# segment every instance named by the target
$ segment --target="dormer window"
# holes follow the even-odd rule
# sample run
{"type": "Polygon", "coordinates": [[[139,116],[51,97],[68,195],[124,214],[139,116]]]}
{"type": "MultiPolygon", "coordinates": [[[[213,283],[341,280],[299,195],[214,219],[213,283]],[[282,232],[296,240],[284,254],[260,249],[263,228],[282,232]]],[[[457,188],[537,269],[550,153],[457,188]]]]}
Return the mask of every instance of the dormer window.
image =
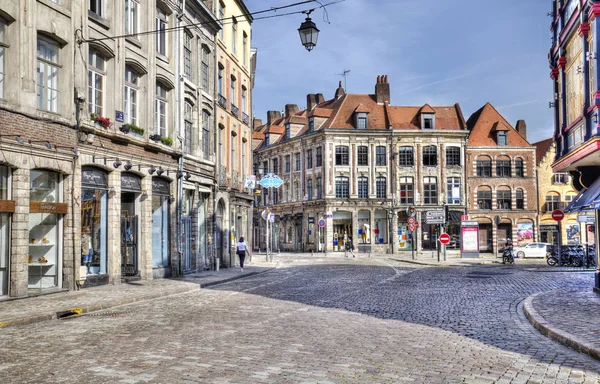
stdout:
{"type": "Polygon", "coordinates": [[[310,117],[308,121],[308,132],[310,133],[314,132],[314,117],[310,117]]]}
{"type": "Polygon", "coordinates": [[[497,145],[502,146],[507,146],[508,144],[507,133],[509,132],[505,131],[497,131],[497,145]]]}
{"type": "Polygon", "coordinates": [[[290,124],[288,123],[289,124],[285,124],[285,139],[288,140],[290,139],[290,124]]]}
{"type": "Polygon", "coordinates": [[[270,135],[271,134],[267,133],[265,135],[265,144],[266,146],[270,145],[270,135]]]}
{"type": "Polygon", "coordinates": [[[363,112],[358,112],[360,113],[356,113],[356,127],[359,129],[367,129],[368,127],[368,114],[363,112]]]}
{"type": "Polygon", "coordinates": [[[422,129],[435,129],[435,115],[433,114],[422,114],[422,129]]]}

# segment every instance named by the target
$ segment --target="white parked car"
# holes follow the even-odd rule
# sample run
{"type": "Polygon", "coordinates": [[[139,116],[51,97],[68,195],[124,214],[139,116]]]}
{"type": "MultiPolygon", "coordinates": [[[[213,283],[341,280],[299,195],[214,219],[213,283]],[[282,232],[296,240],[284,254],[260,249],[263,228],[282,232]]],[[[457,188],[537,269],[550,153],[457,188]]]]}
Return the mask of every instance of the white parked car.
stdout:
{"type": "Polygon", "coordinates": [[[537,242],[533,242],[522,246],[515,246],[513,247],[515,257],[522,258],[526,257],[535,258],[545,258],[547,251],[552,244],[547,243],[537,242]]]}

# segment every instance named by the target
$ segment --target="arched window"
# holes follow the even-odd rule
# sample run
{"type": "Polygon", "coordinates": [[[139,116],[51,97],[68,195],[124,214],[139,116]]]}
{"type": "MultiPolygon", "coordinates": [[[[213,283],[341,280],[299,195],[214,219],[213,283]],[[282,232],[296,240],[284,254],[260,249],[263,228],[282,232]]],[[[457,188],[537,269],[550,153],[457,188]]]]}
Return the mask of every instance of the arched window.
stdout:
{"type": "Polygon", "coordinates": [[[551,212],[557,209],[559,209],[560,205],[560,194],[556,192],[548,192],[546,196],[546,200],[544,212],[551,212]]]}
{"type": "Polygon", "coordinates": [[[492,169],[492,165],[491,158],[487,156],[479,156],[476,161],[476,172],[478,177],[491,177],[492,169]]]}
{"type": "Polygon", "coordinates": [[[509,158],[505,156],[499,156],[496,161],[496,176],[499,177],[511,177],[511,163],[510,158],[509,158]]]}
{"type": "Polygon", "coordinates": [[[511,192],[510,188],[505,186],[500,186],[502,187],[498,187],[496,194],[497,194],[497,209],[502,210],[509,210],[512,208],[511,201],[511,192]]]}
{"type": "Polygon", "coordinates": [[[515,161],[515,176],[518,177],[524,177],[524,164],[523,159],[519,158],[518,157],[515,161]]]}
{"type": "Polygon", "coordinates": [[[477,209],[484,210],[491,210],[492,208],[492,191],[490,187],[484,186],[482,186],[478,188],[477,193],[477,209]]]}
{"type": "Polygon", "coordinates": [[[516,209],[521,209],[521,210],[525,209],[524,198],[524,190],[522,189],[517,189],[516,192],[516,209]]]}

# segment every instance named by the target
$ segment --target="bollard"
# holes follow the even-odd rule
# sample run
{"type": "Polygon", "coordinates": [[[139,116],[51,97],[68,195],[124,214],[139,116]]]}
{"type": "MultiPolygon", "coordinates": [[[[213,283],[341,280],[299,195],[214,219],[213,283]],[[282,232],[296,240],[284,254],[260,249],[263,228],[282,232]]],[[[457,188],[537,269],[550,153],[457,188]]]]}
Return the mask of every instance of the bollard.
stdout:
{"type": "Polygon", "coordinates": [[[314,254],[312,249],[311,252],[311,257],[314,257],[314,254]]]}
{"type": "Polygon", "coordinates": [[[218,258],[215,259],[216,263],[216,271],[219,271],[220,269],[220,259],[218,258]]]}

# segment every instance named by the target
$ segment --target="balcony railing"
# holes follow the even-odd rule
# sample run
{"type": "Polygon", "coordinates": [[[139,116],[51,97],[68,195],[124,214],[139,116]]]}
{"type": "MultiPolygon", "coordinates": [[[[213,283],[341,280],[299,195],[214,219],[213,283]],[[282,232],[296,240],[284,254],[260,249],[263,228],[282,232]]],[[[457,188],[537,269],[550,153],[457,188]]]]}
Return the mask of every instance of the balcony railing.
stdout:
{"type": "Polygon", "coordinates": [[[246,113],[242,112],[242,120],[245,124],[249,124],[249,117],[246,113]]]}
{"type": "Polygon", "coordinates": [[[219,105],[220,105],[224,108],[228,107],[227,106],[227,100],[223,95],[219,94],[218,97],[218,101],[219,105]]]}
{"type": "Polygon", "coordinates": [[[231,104],[231,112],[234,116],[239,117],[239,108],[232,103],[231,104]]]}
{"type": "Polygon", "coordinates": [[[218,176],[218,183],[219,187],[226,187],[227,185],[227,171],[226,167],[222,166],[219,167],[218,176]]]}

